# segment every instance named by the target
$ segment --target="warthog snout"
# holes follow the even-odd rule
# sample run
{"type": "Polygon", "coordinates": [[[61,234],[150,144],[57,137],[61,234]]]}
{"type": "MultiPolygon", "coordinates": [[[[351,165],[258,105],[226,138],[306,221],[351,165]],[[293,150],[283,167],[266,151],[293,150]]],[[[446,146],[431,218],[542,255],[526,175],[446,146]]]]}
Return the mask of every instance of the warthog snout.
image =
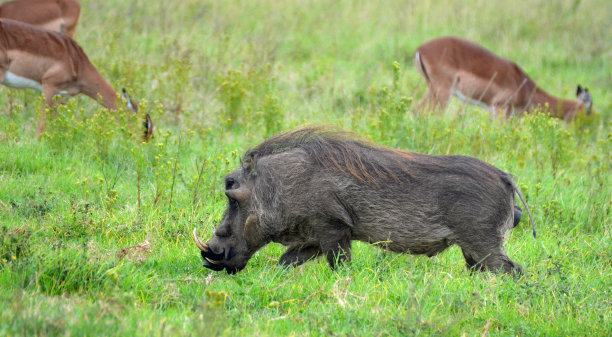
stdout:
{"type": "Polygon", "coordinates": [[[204,261],[203,266],[214,271],[219,271],[226,269],[228,273],[232,274],[242,269],[228,265],[226,262],[230,260],[236,255],[231,247],[223,247],[219,244],[209,243],[203,243],[197,234],[197,229],[194,227],[193,235],[196,245],[201,251],[201,255],[204,261]]]}

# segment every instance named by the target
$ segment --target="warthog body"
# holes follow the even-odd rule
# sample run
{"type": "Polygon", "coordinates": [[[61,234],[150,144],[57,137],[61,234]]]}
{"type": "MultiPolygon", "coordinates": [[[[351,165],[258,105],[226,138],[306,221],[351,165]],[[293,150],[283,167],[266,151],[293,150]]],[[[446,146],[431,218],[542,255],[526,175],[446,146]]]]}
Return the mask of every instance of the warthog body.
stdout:
{"type": "Polygon", "coordinates": [[[255,252],[269,242],[277,242],[289,247],[278,262],[283,265],[297,265],[323,254],[333,269],[338,261],[350,260],[351,240],[380,244],[390,251],[434,256],[453,244],[461,246],[468,268],[510,272],[521,268],[505,254],[503,243],[506,233],[517,224],[522,210],[515,206],[514,192],[520,194],[509,174],[477,159],[463,156],[434,156],[383,148],[360,140],[346,133],[315,128],[304,128],[272,137],[246,153],[242,161],[242,167],[229,174],[225,179],[228,208],[212,239],[206,245],[200,241],[194,228],[194,237],[204,259],[204,266],[214,270],[226,270],[231,273],[241,270],[255,252]]]}

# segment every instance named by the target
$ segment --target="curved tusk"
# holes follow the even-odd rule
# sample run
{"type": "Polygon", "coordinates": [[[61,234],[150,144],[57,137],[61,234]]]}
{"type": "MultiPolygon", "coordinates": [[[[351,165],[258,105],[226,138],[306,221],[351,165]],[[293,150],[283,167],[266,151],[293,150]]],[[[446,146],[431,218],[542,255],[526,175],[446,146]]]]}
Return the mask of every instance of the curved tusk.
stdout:
{"type": "Polygon", "coordinates": [[[211,263],[217,265],[219,264],[219,262],[212,260],[207,257],[205,257],[206,260],[211,263]]]}
{"type": "Polygon", "coordinates": [[[199,249],[204,252],[208,252],[209,248],[208,245],[204,244],[199,238],[197,234],[197,230],[195,227],[193,231],[193,236],[196,244],[199,249]]]}

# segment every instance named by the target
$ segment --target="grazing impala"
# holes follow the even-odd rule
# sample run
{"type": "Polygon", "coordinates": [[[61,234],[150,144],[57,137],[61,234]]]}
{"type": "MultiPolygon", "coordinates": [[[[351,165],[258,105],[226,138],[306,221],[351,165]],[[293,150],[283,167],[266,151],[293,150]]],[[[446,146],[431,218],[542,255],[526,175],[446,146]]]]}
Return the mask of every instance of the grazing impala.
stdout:
{"type": "MultiPolygon", "coordinates": [[[[82,93],[97,101],[100,97],[100,103],[105,107],[112,110],[116,110],[117,93],[92,64],[80,46],[71,37],[15,21],[0,19],[0,79],[4,85],[15,88],[30,88],[42,91],[48,106],[53,106],[53,97],[57,95],[67,95],[72,96],[82,93]]],[[[131,101],[124,89],[122,97],[127,107],[136,113],[138,109],[137,105],[131,101]]],[[[153,128],[149,115],[144,124],[146,129],[145,138],[151,135],[153,128]]],[[[38,132],[38,136],[43,131],[45,116],[42,116],[38,132]]]]}
{"type": "Polygon", "coordinates": [[[442,37],[428,42],[418,47],[415,56],[415,65],[420,74],[424,77],[428,87],[428,94],[418,106],[422,107],[425,103],[445,107],[452,94],[467,103],[480,106],[495,114],[504,109],[506,118],[516,112],[532,111],[540,105],[543,109],[546,105],[553,116],[567,120],[572,119],[578,112],[583,111],[590,115],[592,99],[588,89],[584,89],[579,85],[577,89],[577,100],[567,100],[555,97],[547,93],[542,89],[515,63],[500,57],[480,46],[467,40],[454,37],[442,37]]]}
{"type": "Polygon", "coordinates": [[[4,3],[0,5],[0,18],[16,20],[40,27],[46,29],[62,33],[73,37],[76,27],[80,12],[80,5],[78,1],[74,0],[17,0],[4,3]]]}

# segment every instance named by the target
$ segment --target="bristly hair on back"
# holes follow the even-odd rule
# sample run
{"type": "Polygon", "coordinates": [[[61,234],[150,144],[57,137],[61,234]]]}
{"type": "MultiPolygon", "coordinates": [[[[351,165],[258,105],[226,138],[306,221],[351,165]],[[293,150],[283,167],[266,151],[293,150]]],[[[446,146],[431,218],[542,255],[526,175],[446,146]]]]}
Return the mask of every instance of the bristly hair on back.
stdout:
{"type": "Polygon", "coordinates": [[[279,134],[264,141],[252,149],[246,152],[245,158],[251,158],[255,161],[260,158],[294,149],[300,149],[306,152],[315,164],[328,170],[352,176],[362,182],[375,183],[391,180],[400,181],[398,175],[410,175],[408,168],[405,164],[407,160],[411,160],[411,153],[381,147],[353,133],[342,131],[326,126],[308,126],[279,134]]]}

